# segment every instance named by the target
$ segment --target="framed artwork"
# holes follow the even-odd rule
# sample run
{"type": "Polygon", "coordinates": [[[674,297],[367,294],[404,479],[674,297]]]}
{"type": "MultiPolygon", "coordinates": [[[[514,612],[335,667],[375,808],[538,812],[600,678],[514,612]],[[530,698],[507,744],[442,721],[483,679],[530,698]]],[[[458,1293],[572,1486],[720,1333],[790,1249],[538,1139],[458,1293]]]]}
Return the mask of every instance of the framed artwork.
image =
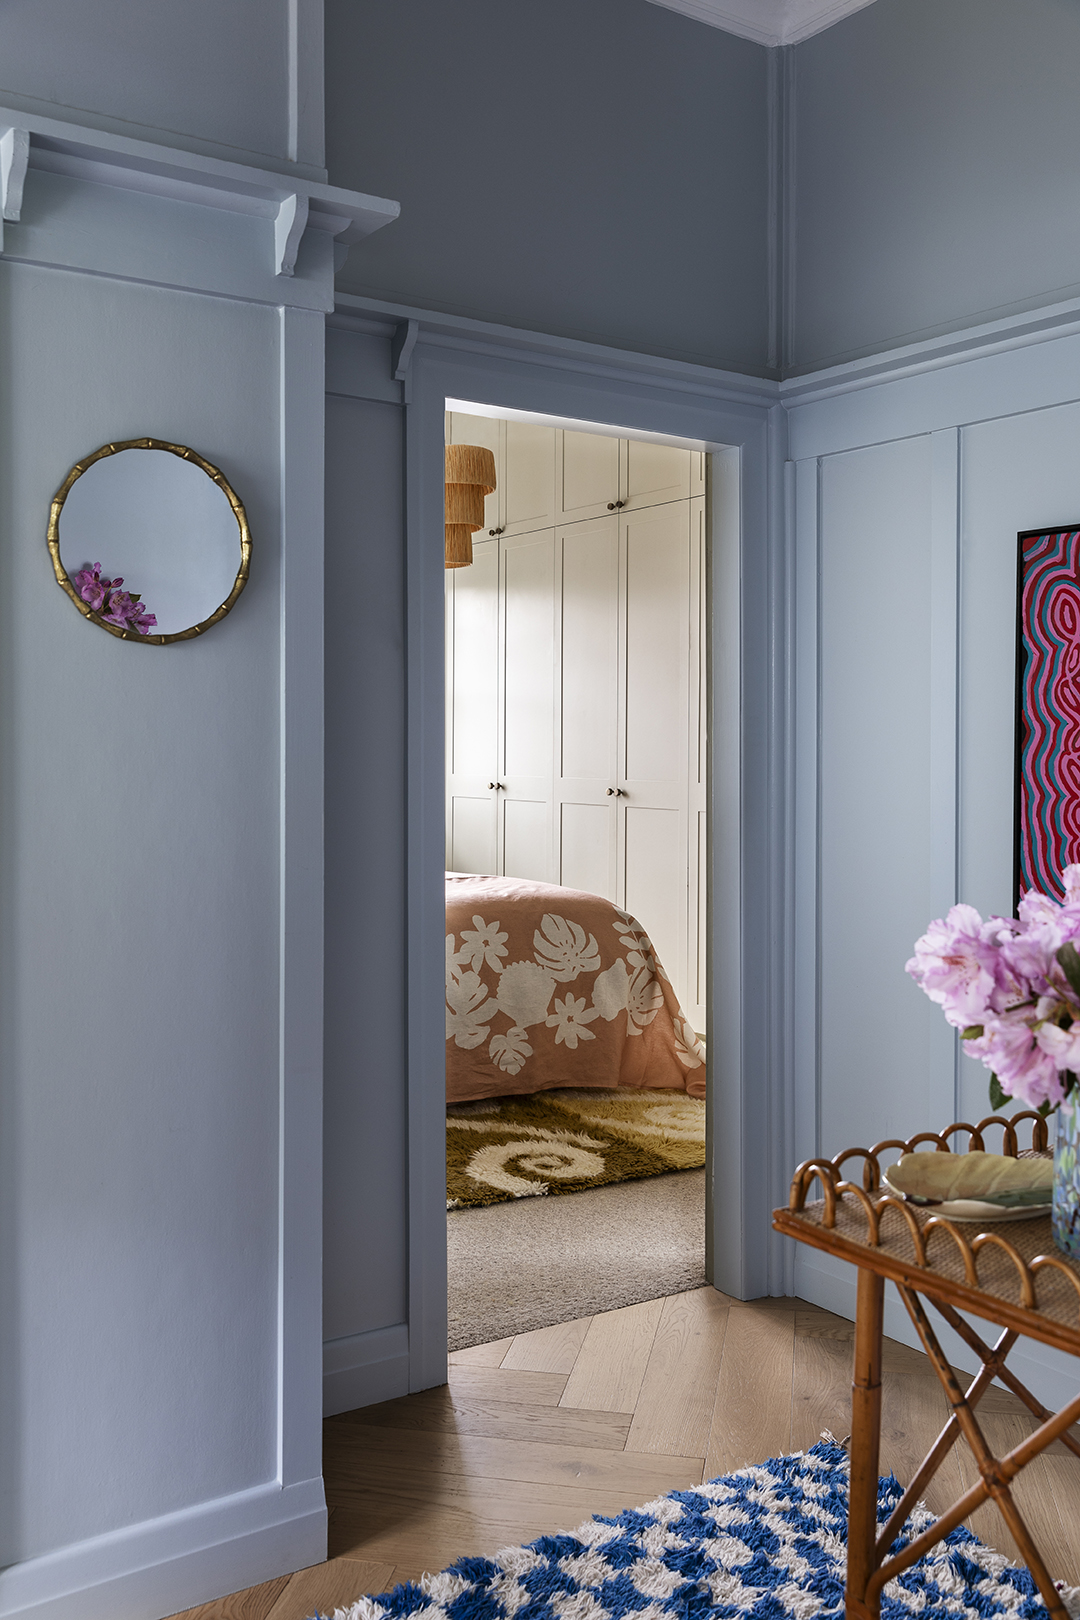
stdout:
{"type": "Polygon", "coordinates": [[[1018,899],[1031,888],[1060,899],[1063,895],[1061,876],[1064,866],[1080,861],[1080,524],[1066,527],[1025,531],[1018,535],[1015,834],[1015,890],[1018,899]]]}

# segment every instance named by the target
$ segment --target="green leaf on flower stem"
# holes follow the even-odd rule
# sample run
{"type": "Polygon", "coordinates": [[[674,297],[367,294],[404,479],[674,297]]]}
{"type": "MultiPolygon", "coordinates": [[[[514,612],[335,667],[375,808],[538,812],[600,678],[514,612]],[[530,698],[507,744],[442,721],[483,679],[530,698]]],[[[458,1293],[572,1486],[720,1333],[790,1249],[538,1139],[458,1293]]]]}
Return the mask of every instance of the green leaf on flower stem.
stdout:
{"type": "Polygon", "coordinates": [[[1012,1101],[1009,1095],[1004,1091],[996,1074],[991,1073],[989,1084],[989,1096],[992,1109],[999,1111],[1012,1101]]]}
{"type": "Polygon", "coordinates": [[[973,1024],[964,1028],[961,1032],[961,1039],[966,1040],[980,1038],[984,1033],[984,1026],[981,1024],[973,1024]]]}
{"type": "Polygon", "coordinates": [[[1072,942],[1067,942],[1057,949],[1056,958],[1064,973],[1069,985],[1076,995],[1080,998],[1080,953],[1072,942]]]}

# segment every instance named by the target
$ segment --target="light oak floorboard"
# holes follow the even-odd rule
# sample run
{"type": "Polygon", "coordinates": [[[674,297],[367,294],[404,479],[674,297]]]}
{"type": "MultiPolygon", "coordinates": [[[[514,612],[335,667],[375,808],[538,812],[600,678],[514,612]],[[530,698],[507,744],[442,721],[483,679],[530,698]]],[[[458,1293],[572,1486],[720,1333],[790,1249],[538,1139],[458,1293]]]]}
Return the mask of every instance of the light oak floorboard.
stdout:
{"type": "Polygon", "coordinates": [[[505,1355],[514,1342],[512,1337],[492,1342],[488,1344],[466,1348],[449,1354],[448,1360],[450,1367],[496,1367],[500,1365],[505,1355]]]}
{"type": "Polygon", "coordinates": [[[665,1300],[626,1443],[626,1451],[688,1456],[701,1447],[711,1419],[719,1373],[729,1309],[727,1297],[708,1287],[670,1297],[665,1300]]]}
{"type": "Polygon", "coordinates": [[[653,1300],[599,1315],[593,1318],[560,1401],[560,1407],[622,1412],[635,1410],[651,1355],[658,1325],[665,1305],[664,1300],[653,1300]]]}
{"type": "Polygon", "coordinates": [[[823,1432],[829,1430],[842,1443],[851,1432],[851,1397],[854,1324],[827,1312],[809,1308],[795,1314],[791,1448],[803,1451],[818,1442],[823,1432]]]}
{"type": "Polygon", "coordinates": [[[733,1308],[729,1313],[703,1473],[707,1479],[790,1450],[795,1329],[795,1311],[778,1311],[770,1306],[760,1310],[751,1307],[733,1308]]]}
{"type": "Polygon", "coordinates": [[[487,1367],[451,1366],[448,1371],[450,1389],[456,1394],[537,1405],[557,1406],[567,1383],[567,1374],[516,1370],[503,1367],[491,1368],[487,1367]]]}
{"type": "Polygon", "coordinates": [[[445,1386],[357,1411],[349,1421],[351,1425],[419,1430],[430,1433],[463,1434],[515,1441],[549,1441],[564,1445],[620,1450],[624,1447],[634,1413],[573,1411],[572,1415],[555,1406],[469,1396],[458,1393],[457,1388],[445,1386]]]}
{"type": "MultiPolygon", "coordinates": [[[[410,1478],[402,1476],[390,1482],[381,1478],[372,1487],[357,1486],[360,1491],[369,1489],[386,1502],[396,1504],[404,1517],[429,1505],[440,1505],[468,1512],[481,1518],[522,1517],[534,1512],[542,1517],[548,1530],[576,1526],[595,1513],[616,1514],[629,1504],[619,1480],[598,1487],[470,1478],[466,1476],[426,1476],[418,1472],[410,1478]]],[[[355,1489],[338,1509],[331,1524],[330,1539],[332,1554],[358,1556],[357,1529],[362,1527],[363,1509],[358,1509],[355,1489]]]]}
{"type": "Polygon", "coordinates": [[[265,1620],[307,1620],[316,1614],[331,1615],[336,1608],[345,1608],[362,1596],[380,1594],[396,1584],[394,1563],[334,1558],[327,1562],[299,1571],[290,1578],[284,1591],[267,1615],[265,1620]]]}
{"type": "Polygon", "coordinates": [[[500,1365],[507,1370],[570,1374],[593,1318],[588,1317],[519,1335],[511,1340],[500,1365]]]}
{"type": "Polygon", "coordinates": [[[334,1469],[334,1503],[343,1507],[354,1490],[370,1487],[374,1478],[391,1482],[427,1472],[545,1483],[604,1485],[618,1482],[633,1493],[644,1490],[645,1496],[632,1495],[625,1505],[634,1505],[659,1491],[685,1487],[701,1481],[701,1457],[639,1455],[578,1444],[563,1445],[537,1440],[528,1444],[479,1436],[359,1426],[328,1427],[325,1462],[334,1469]]]}
{"type": "Polygon", "coordinates": [[[381,1558],[433,1573],[464,1556],[490,1556],[503,1548],[533,1541],[540,1535],[574,1530],[588,1515],[555,1508],[544,1509],[533,1506],[486,1508],[481,1514],[453,1503],[411,1503],[406,1506],[381,1492],[373,1491],[357,1499],[356,1511],[344,1516],[336,1530],[335,1551],[346,1544],[351,1529],[355,1547],[365,1559],[381,1558]]]}
{"type": "MultiPolygon", "coordinates": [[[[908,1347],[886,1341],[883,1356],[881,1439],[879,1471],[883,1476],[893,1472],[904,1487],[911,1481],[949,1416],[949,1410],[936,1375],[920,1354],[908,1347]],[[896,1361],[906,1362],[912,1357],[919,1365],[905,1365],[903,1379],[896,1375],[896,1361]]],[[[934,1513],[944,1512],[962,1493],[964,1488],[957,1450],[955,1445],[922,1495],[927,1505],[934,1513]]]]}

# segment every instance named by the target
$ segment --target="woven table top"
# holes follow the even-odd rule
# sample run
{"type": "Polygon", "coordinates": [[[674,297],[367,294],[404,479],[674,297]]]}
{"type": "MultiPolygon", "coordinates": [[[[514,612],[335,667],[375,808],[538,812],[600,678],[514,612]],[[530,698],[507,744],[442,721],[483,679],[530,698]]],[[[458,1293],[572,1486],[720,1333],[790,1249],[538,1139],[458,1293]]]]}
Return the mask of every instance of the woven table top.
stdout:
{"type": "MultiPolygon", "coordinates": [[[[977,1126],[955,1125],[940,1133],[926,1133],[909,1143],[889,1141],[869,1150],[853,1149],[830,1160],[810,1160],[795,1172],[788,1208],[773,1211],[776,1230],[904,1283],[925,1295],[942,1297],[959,1308],[1080,1356],[1080,1265],[1056,1249],[1049,1216],[983,1224],[935,1215],[934,1208],[911,1205],[881,1189],[882,1172],[900,1151],[915,1151],[913,1143],[935,1142],[943,1152],[956,1132],[970,1132],[969,1145],[982,1148],[985,1128],[994,1122],[1009,1126],[1004,1150],[1018,1153],[1015,1122],[1028,1116],[1016,1115],[1011,1122],[992,1119],[977,1126]]],[[[1045,1136],[1036,1132],[1035,1150],[1045,1149],[1045,1136]]]]}

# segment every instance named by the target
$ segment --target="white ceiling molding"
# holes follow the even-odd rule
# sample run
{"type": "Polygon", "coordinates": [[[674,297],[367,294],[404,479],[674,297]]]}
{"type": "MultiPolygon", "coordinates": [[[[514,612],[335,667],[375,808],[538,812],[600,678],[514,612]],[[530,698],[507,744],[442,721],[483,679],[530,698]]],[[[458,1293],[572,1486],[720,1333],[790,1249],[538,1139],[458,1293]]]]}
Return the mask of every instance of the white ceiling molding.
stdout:
{"type": "Polygon", "coordinates": [[[794,44],[824,30],[851,14],[871,4],[874,0],[650,0],[661,5],[707,24],[769,46],[794,44]]]}

